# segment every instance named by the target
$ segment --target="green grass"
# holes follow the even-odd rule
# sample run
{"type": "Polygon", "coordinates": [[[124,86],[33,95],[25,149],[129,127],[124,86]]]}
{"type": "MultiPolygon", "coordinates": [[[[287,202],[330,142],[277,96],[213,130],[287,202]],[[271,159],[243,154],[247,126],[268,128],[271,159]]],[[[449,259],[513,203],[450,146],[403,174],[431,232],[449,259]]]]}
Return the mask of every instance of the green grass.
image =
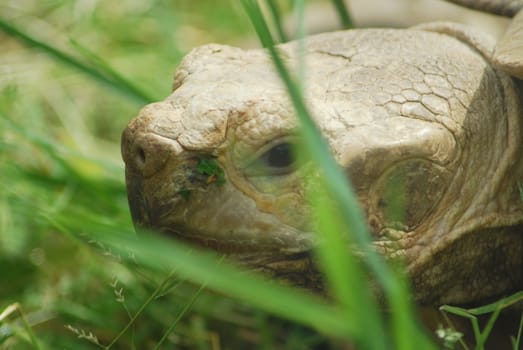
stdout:
{"type": "MultiPolygon", "coordinates": [[[[330,156],[301,99],[299,81],[289,74],[273,49],[271,31],[284,41],[280,10],[290,11],[284,2],[272,1],[268,9],[274,24],[269,31],[254,1],[225,1],[200,0],[158,1],[30,1],[0,4],[0,136],[0,274],[0,348],[13,349],[171,349],[231,349],[250,348],[275,349],[339,348],[351,343],[362,349],[425,349],[434,348],[415,318],[403,278],[368,247],[370,238],[350,187],[330,156]],[[120,132],[146,101],[159,100],[169,94],[174,69],[189,48],[207,42],[238,43],[254,34],[250,19],[265,46],[269,48],[303,124],[304,146],[325,173],[322,191],[333,196],[314,196],[319,209],[334,201],[343,215],[317,209],[322,233],[328,238],[316,252],[333,298],[328,300],[242,272],[212,253],[201,252],[150,233],[136,235],[129,215],[119,148],[120,132]],[[370,276],[381,284],[390,312],[385,314],[366,288],[370,276]],[[366,253],[363,263],[346,253],[347,240],[366,253]],[[339,235],[348,229],[350,237],[339,235]]],[[[221,169],[205,162],[200,171],[219,180],[221,169]]],[[[346,27],[351,19],[338,1],[333,1],[346,27]]]]}

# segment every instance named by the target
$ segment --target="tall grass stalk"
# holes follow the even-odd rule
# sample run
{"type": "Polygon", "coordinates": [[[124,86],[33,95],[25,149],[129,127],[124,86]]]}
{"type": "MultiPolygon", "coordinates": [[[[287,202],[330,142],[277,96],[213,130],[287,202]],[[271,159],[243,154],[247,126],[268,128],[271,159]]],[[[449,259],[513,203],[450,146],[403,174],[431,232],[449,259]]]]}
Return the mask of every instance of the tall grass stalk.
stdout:
{"type": "Polygon", "coordinates": [[[352,284],[349,273],[357,273],[349,257],[347,243],[353,240],[364,255],[363,259],[382,287],[392,310],[392,324],[395,345],[401,349],[416,349],[422,344],[427,348],[432,345],[422,336],[412,338],[412,334],[419,334],[419,328],[416,324],[405,283],[387,265],[373,249],[363,216],[345,173],[340,169],[330,153],[328,146],[321,136],[304,102],[303,94],[297,82],[290,74],[278,52],[260,8],[256,0],[243,0],[242,2],[264,47],[268,50],[277,72],[284,83],[302,127],[301,131],[304,141],[305,150],[318,169],[321,169],[324,179],[322,188],[333,198],[335,205],[340,207],[339,216],[334,216],[326,210],[322,214],[324,225],[323,235],[327,244],[321,244],[319,248],[322,265],[327,278],[340,305],[345,306],[345,314],[348,319],[359,317],[368,318],[368,322],[363,325],[375,324],[378,332],[368,332],[364,336],[360,333],[355,334],[359,340],[360,346],[373,349],[386,349],[386,340],[380,337],[381,331],[375,309],[371,302],[365,300],[365,295],[359,294],[366,308],[356,315],[355,303],[350,301],[353,296],[349,289],[352,284]],[[326,223],[334,222],[341,217],[342,227],[330,226],[326,223]],[[350,239],[341,236],[344,231],[350,232],[350,239]]]}
{"type": "Polygon", "coordinates": [[[195,292],[193,296],[169,327],[164,333],[162,337],[158,342],[155,347],[154,350],[159,350],[161,349],[161,345],[165,342],[167,338],[173,331],[180,321],[186,314],[193,305],[194,303],[198,298],[203,290],[206,286],[205,284],[202,284],[199,289],[195,292]]]}

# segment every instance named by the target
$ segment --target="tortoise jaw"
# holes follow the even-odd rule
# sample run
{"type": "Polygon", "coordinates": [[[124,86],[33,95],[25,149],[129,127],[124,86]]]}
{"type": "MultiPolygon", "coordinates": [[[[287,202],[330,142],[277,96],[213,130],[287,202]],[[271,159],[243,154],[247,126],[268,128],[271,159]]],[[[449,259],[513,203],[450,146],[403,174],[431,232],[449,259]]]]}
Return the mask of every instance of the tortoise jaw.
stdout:
{"type": "Polygon", "coordinates": [[[204,234],[190,229],[182,225],[156,228],[150,225],[149,229],[161,233],[192,246],[214,251],[220,253],[237,258],[241,261],[245,261],[247,265],[253,265],[247,262],[262,258],[272,261],[285,260],[289,257],[297,256],[310,251],[314,247],[312,243],[294,247],[280,247],[273,245],[269,245],[258,242],[255,240],[240,239],[237,237],[229,239],[213,237],[210,233],[204,234]]]}

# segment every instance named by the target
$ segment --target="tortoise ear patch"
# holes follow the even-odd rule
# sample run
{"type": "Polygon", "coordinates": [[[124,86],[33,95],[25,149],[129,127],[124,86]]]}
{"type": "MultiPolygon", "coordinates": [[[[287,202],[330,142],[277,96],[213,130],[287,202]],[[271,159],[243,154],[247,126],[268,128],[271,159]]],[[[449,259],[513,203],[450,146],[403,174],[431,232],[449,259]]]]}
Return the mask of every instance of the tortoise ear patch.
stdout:
{"type": "Polygon", "coordinates": [[[444,193],[443,188],[448,179],[445,169],[429,161],[421,159],[409,159],[396,164],[386,171],[376,182],[371,191],[372,207],[383,227],[398,230],[409,231],[415,229],[438,203],[444,193]]]}

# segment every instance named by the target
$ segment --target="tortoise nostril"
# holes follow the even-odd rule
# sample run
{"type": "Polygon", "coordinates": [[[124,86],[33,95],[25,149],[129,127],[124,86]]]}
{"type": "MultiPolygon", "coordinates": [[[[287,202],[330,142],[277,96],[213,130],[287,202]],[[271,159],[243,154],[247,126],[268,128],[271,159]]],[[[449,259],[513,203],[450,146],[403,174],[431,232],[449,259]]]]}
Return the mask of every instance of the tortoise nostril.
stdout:
{"type": "Polygon", "coordinates": [[[137,174],[147,177],[151,176],[163,169],[170,156],[172,149],[169,145],[169,140],[151,133],[137,133],[131,134],[129,133],[124,135],[122,146],[122,154],[128,170],[137,174]]]}

